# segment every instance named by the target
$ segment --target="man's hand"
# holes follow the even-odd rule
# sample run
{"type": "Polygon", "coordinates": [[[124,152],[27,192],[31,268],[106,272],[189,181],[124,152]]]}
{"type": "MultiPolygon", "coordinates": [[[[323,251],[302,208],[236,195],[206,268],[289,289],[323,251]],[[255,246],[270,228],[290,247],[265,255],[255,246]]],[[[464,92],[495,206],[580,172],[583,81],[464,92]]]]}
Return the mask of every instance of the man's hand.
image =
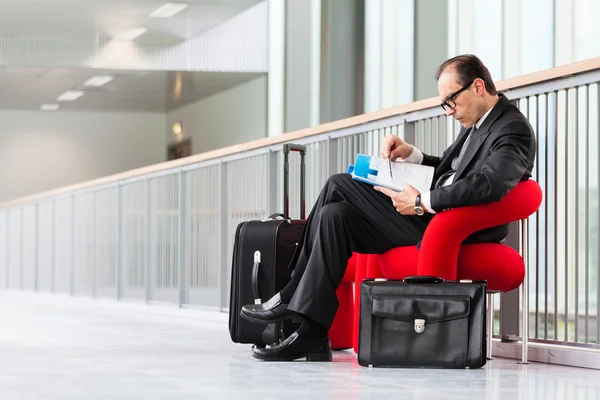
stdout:
{"type": "Polygon", "coordinates": [[[391,158],[393,161],[398,158],[404,159],[410,156],[414,148],[399,137],[395,135],[389,135],[384,138],[384,141],[381,150],[381,155],[384,159],[391,158]]]}
{"type": "Polygon", "coordinates": [[[417,189],[410,185],[405,185],[403,192],[397,192],[387,188],[379,186],[375,186],[374,189],[386,195],[391,199],[394,206],[399,213],[403,215],[416,215],[415,210],[415,204],[417,195],[420,194],[417,189]]]}

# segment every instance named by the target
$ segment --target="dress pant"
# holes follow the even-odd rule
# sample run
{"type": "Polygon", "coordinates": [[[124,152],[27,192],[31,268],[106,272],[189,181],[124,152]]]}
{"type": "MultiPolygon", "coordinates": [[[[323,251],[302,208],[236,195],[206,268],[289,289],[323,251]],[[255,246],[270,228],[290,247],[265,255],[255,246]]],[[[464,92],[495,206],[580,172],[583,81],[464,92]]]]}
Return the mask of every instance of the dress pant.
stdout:
{"type": "Polygon", "coordinates": [[[355,180],[348,174],[337,174],[330,177],[324,186],[310,214],[292,263],[293,268],[292,279],[300,282],[288,306],[290,310],[303,314],[328,329],[332,323],[338,307],[336,291],[344,276],[348,261],[353,252],[368,254],[381,254],[395,247],[415,245],[422,239],[425,230],[433,215],[428,213],[423,216],[403,216],[394,207],[389,197],[377,191],[370,185],[355,180]]]}

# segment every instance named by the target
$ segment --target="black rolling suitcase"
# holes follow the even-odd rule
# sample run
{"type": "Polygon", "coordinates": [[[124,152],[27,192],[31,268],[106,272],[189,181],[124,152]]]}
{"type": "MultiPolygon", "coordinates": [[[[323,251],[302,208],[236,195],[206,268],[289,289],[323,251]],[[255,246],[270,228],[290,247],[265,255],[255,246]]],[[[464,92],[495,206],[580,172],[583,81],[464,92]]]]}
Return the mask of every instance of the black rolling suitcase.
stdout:
{"type": "Polygon", "coordinates": [[[278,292],[289,282],[292,270],[290,265],[305,225],[305,161],[306,147],[299,145],[285,144],[283,148],[284,158],[284,214],[272,214],[267,220],[257,220],[240,223],[236,229],[233,253],[229,312],[229,328],[232,341],[238,343],[248,343],[262,347],[280,342],[293,330],[292,321],[287,321],[268,325],[251,322],[240,316],[241,308],[247,304],[259,304],[269,299],[278,292]],[[301,152],[301,219],[295,220],[289,218],[289,151],[301,152]]]}

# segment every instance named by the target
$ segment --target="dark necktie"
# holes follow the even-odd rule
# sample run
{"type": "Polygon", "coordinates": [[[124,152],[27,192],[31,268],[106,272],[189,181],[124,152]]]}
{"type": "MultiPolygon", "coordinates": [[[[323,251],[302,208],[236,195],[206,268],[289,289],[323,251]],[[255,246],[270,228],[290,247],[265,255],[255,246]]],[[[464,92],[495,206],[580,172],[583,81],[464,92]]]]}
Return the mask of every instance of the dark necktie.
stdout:
{"type": "Polygon", "coordinates": [[[450,177],[451,177],[455,174],[458,167],[463,157],[466,152],[467,147],[470,141],[474,135],[477,129],[475,124],[471,129],[471,130],[467,138],[463,144],[458,155],[452,160],[451,165],[451,169],[442,175],[437,181],[434,188],[438,188],[442,186],[446,186],[447,182],[451,183],[453,181],[449,181],[450,177]]]}

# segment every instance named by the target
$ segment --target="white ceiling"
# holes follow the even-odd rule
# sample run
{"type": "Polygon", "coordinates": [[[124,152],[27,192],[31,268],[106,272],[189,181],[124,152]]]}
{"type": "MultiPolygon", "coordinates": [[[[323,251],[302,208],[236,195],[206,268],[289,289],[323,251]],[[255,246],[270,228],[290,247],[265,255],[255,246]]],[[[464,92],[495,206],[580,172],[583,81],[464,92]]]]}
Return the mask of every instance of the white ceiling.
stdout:
{"type": "Polygon", "coordinates": [[[171,18],[149,18],[150,13],[167,2],[169,0],[0,0],[0,36],[46,37],[80,39],[111,38],[125,30],[142,27],[148,28],[148,32],[141,36],[138,40],[153,42],[188,40],[223,22],[262,0],[181,0],[191,6],[171,18]]]}
{"type": "Polygon", "coordinates": [[[211,95],[231,88],[261,76],[260,73],[183,72],[161,71],[126,71],[32,67],[0,67],[0,109],[40,110],[40,106],[45,103],[59,104],[59,111],[130,111],[167,112],[211,95]],[[98,88],[89,88],[82,86],[86,80],[97,75],[113,75],[114,80],[98,88]],[[58,102],[56,97],[68,90],[83,90],[85,95],[71,102],[58,102]]]}
{"type": "MultiPolygon", "coordinates": [[[[137,71],[95,70],[91,69],[7,66],[0,68],[0,109],[39,110],[43,103],[60,103],[60,110],[106,110],[166,112],[254,79],[262,74],[248,73],[137,71]],[[87,79],[96,75],[113,75],[116,79],[101,88],[85,88],[85,95],[72,102],[57,102],[57,96],[68,90],[80,90],[87,79]]],[[[149,14],[170,0],[0,0],[0,36],[35,37],[90,40],[109,39],[125,30],[143,27],[149,31],[135,40],[149,42],[177,42],[191,39],[220,24],[263,0],[181,0],[190,6],[172,18],[151,18],[149,14]]]]}

